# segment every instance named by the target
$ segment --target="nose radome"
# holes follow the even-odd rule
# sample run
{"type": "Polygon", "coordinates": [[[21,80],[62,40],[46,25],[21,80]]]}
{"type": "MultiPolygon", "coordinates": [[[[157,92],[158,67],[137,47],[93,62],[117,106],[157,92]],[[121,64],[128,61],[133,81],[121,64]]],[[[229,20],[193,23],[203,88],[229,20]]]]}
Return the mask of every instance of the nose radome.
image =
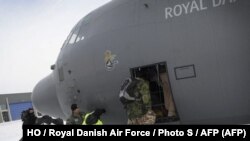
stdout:
{"type": "Polygon", "coordinates": [[[56,87],[55,82],[53,78],[53,74],[50,74],[50,75],[41,80],[35,87],[32,94],[32,101],[34,106],[37,111],[43,114],[49,115],[55,117],[65,118],[65,116],[59,104],[58,99],[56,92],[56,87]]]}

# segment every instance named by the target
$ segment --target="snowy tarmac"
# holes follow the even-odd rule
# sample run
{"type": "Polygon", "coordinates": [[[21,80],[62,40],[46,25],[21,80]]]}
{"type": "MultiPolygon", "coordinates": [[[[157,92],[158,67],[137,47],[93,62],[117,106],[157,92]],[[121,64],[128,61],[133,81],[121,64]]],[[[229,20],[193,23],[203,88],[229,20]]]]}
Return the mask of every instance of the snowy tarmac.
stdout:
{"type": "Polygon", "coordinates": [[[9,122],[1,123],[0,124],[0,141],[19,141],[22,136],[22,121],[20,120],[16,121],[9,122]]]}

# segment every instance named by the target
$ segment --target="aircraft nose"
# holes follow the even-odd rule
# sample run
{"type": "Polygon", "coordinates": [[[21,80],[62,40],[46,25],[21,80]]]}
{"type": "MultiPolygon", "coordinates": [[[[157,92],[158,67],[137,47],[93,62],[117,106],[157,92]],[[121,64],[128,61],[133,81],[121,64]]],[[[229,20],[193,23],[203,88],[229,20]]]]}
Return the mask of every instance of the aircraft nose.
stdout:
{"type": "Polygon", "coordinates": [[[65,116],[63,113],[58,101],[58,98],[56,92],[56,88],[55,81],[52,73],[50,75],[41,80],[35,87],[32,94],[32,99],[33,105],[37,111],[43,114],[44,114],[56,117],[65,118],[65,116]]]}

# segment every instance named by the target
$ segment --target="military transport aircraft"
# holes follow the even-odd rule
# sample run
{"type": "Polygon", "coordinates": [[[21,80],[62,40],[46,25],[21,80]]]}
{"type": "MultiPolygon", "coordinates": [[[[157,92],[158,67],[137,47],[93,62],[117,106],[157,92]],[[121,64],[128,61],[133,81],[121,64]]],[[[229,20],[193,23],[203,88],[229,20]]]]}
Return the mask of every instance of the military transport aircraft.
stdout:
{"type": "Polygon", "coordinates": [[[152,108],[157,115],[157,122],[166,122],[168,110],[166,106],[168,102],[161,83],[162,78],[167,80],[168,89],[173,99],[177,116],[180,124],[242,124],[250,122],[250,22],[250,0],[113,0],[107,4],[92,12],[77,23],[64,43],[55,65],[51,65],[52,73],[40,81],[33,90],[32,99],[35,108],[41,113],[56,117],[65,118],[71,114],[70,106],[73,102],[78,104],[82,111],[91,111],[97,108],[105,108],[107,112],[103,118],[104,124],[126,124],[127,118],[125,110],[119,100],[119,89],[126,78],[139,76],[149,81],[152,101],[152,108]],[[160,74],[166,74],[163,78],[160,74]]]}

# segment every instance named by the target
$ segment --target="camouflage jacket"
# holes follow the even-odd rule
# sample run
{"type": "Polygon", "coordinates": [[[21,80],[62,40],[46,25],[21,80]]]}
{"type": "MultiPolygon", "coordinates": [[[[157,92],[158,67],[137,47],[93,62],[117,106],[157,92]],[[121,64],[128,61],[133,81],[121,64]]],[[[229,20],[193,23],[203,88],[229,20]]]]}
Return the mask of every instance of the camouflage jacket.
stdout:
{"type": "Polygon", "coordinates": [[[151,99],[149,87],[149,83],[146,81],[142,79],[140,79],[135,88],[134,92],[133,92],[135,97],[139,98],[135,101],[126,105],[126,108],[128,116],[129,119],[138,118],[139,118],[146,114],[151,108],[151,99]]]}
{"type": "Polygon", "coordinates": [[[67,125],[82,125],[82,123],[84,119],[85,114],[80,114],[80,116],[74,116],[73,114],[67,119],[66,124],[67,125]]]}

